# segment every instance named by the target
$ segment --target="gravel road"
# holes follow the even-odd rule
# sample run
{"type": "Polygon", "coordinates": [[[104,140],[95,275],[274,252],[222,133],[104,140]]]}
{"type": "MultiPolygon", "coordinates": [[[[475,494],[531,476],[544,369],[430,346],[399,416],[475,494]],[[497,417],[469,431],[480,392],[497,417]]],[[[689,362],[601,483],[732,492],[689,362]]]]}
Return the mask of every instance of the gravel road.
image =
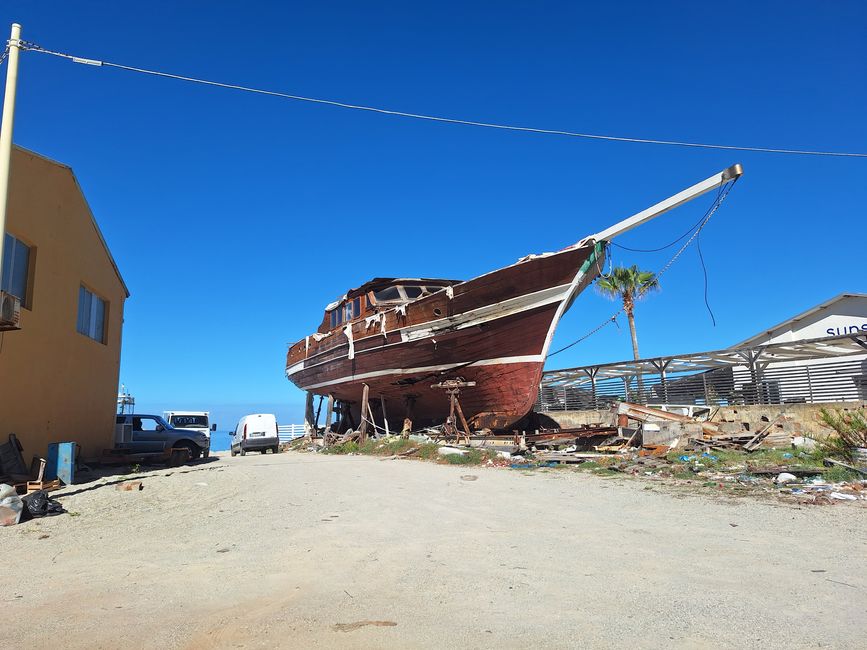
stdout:
{"type": "Polygon", "coordinates": [[[406,460],[288,453],[215,459],[192,466],[142,473],[143,491],[120,492],[111,484],[117,477],[63,491],[61,500],[71,514],[0,529],[2,623],[1,648],[274,648],[423,648],[628,647],[651,648],[808,647],[867,648],[867,509],[846,505],[801,508],[786,504],[664,493],[636,480],[597,477],[565,470],[525,471],[447,466],[406,460]]]}

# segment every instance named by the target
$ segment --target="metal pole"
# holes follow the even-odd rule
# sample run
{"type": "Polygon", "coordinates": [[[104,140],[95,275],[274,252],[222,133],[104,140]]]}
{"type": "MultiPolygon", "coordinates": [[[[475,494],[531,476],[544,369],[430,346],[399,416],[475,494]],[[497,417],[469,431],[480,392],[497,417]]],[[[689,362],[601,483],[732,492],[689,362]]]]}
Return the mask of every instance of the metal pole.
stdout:
{"type": "Polygon", "coordinates": [[[383,421],[384,425],[385,433],[386,436],[390,436],[389,426],[386,408],[386,399],[384,396],[380,396],[381,405],[383,421]]]}
{"type": "Polygon", "coordinates": [[[5,229],[8,199],[8,192],[11,164],[11,154],[13,135],[14,116],[20,48],[21,25],[13,23],[11,27],[7,65],[7,72],[2,119],[0,127],[0,276],[2,276],[3,260],[3,251],[5,240],[5,229]]]}

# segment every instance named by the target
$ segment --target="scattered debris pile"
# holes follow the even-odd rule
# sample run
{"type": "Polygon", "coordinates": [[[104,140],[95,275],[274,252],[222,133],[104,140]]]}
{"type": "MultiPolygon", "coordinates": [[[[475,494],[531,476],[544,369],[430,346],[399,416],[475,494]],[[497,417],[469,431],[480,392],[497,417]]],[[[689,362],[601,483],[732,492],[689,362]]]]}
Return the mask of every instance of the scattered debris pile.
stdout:
{"type": "Polygon", "coordinates": [[[369,453],[391,460],[415,457],[453,464],[480,464],[525,470],[566,465],[605,474],[623,474],[710,487],[735,493],[761,491],[782,494],[801,503],[832,503],[838,501],[867,501],[867,471],[861,462],[844,462],[828,456],[815,441],[802,435],[801,426],[782,415],[767,417],[753,430],[742,422],[712,421],[714,414],[709,411],[702,417],[692,417],[622,401],[611,409],[609,421],[570,428],[498,433],[484,430],[470,434],[443,427],[431,428],[405,436],[380,435],[375,429],[366,441],[358,431],[299,439],[294,445],[328,453],[369,453]]]}
{"type": "Polygon", "coordinates": [[[17,494],[24,495],[42,490],[49,491],[60,489],[62,482],[56,474],[56,458],[54,463],[55,471],[51,477],[47,477],[47,459],[37,456],[33,456],[30,466],[27,466],[23,455],[23,448],[17,436],[13,433],[8,436],[7,442],[0,444],[0,483],[6,483],[13,486],[17,494]]]}

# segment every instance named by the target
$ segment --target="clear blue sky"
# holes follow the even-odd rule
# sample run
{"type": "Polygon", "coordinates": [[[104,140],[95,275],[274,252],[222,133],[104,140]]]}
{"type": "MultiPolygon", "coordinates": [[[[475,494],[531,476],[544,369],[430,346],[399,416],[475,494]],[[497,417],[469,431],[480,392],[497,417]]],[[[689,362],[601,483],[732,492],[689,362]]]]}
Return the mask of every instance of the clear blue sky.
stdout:
{"type": "MultiPolygon", "coordinates": [[[[717,327],[704,309],[700,268],[694,248],[662,279],[663,291],[641,305],[637,318],[643,356],[726,347],[842,291],[865,291],[867,161],[711,151],[587,141],[420,122],[202,87],[25,53],[22,57],[15,141],[73,166],[132,293],[126,305],[121,377],[144,409],[199,408],[217,412],[221,427],[247,411],[274,411],[283,422],[301,421],[303,397],[283,376],[285,346],[315,329],[325,304],[373,275],[470,277],[516,261],[525,254],[561,248],[739,160],[746,173],[702,236],[717,327]]],[[[148,68],[400,110],[548,128],[741,145],[867,151],[867,3],[842,2],[616,3],[436,3],[5,2],[2,23],[22,22],[24,38],[51,49],[148,68]]],[[[625,322],[548,361],[551,368],[630,357],[625,322]]],[[[575,304],[556,332],[555,349],[575,339],[614,311],[615,305],[589,290],[575,304]]],[[[622,243],[639,247],[665,243],[690,226],[707,207],[707,197],[623,238],[622,243]]],[[[667,257],[615,252],[615,261],[657,269],[667,257]]]]}

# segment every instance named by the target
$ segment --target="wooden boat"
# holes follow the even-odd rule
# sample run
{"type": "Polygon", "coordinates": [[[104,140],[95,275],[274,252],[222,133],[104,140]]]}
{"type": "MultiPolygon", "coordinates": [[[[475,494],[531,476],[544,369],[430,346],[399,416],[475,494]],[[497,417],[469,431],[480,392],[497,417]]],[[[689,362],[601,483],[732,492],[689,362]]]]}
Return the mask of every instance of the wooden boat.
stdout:
{"type": "Polygon", "coordinates": [[[612,238],[673,208],[739,177],[743,170],[737,164],[605,230],[557,252],[526,256],[516,263],[466,281],[414,278],[374,278],[327,306],[318,331],[289,347],[285,374],[298,387],[313,394],[328,395],[345,404],[355,404],[355,422],[360,421],[359,405],[365,383],[373,402],[385,409],[394,430],[406,415],[417,425],[441,424],[449,414],[449,400],[442,388],[433,385],[456,377],[475,384],[462,390],[459,401],[472,428],[506,429],[530,412],[536,399],[543,368],[558,321],[579,294],[597,278],[602,271],[606,245],[612,238]]]}

